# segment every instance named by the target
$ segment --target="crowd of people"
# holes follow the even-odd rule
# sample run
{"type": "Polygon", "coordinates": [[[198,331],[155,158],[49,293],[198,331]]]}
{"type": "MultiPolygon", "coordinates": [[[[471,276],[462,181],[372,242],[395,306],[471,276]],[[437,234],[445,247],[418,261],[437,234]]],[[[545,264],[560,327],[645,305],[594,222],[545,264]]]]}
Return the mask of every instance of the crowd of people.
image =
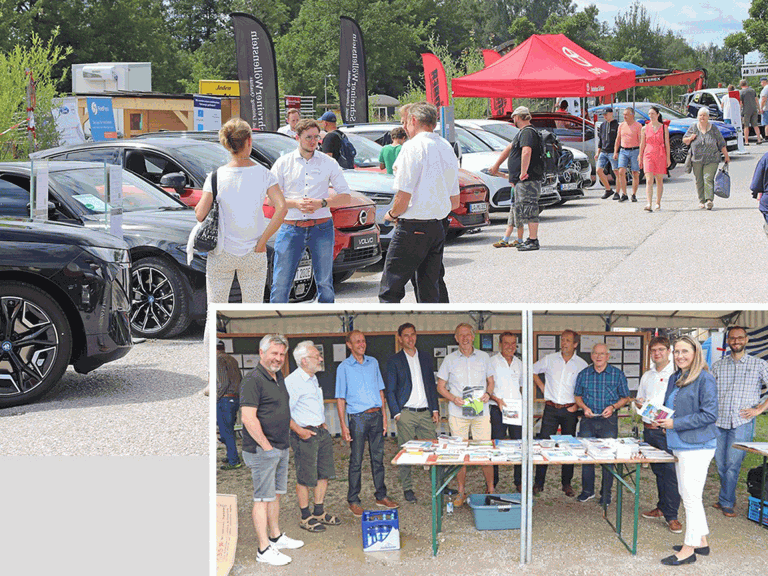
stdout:
{"type": "MultiPolygon", "coordinates": [[[[588,438],[617,438],[619,429],[618,412],[629,403],[639,412],[645,401],[673,409],[671,417],[644,424],[643,440],[674,455],[677,462],[652,464],[658,496],[656,508],[642,514],[645,519],[663,519],[673,534],[684,532],[677,512],[682,501],[686,515],[684,542],[661,562],[668,565],[688,564],[710,553],[703,492],[711,459],[715,459],[720,480],[719,498],[712,505],[727,517],[735,517],[736,489],[744,453],[732,444],[753,440],[756,416],[768,410],[768,399],[760,401],[761,388],[768,385],[768,363],[745,352],[748,336],[745,328],[733,325],[726,334],[730,353],[708,369],[699,340],[683,335],[672,346],[666,336],[653,336],[648,347],[652,367],[642,376],[636,397],[632,399],[623,370],[609,363],[610,349],[604,342],[593,345],[590,365],[576,353],[581,336],[570,328],[560,334],[560,351],[544,355],[533,365],[533,381],[543,394],[545,404],[538,438],[547,439],[557,432],[588,438]]],[[[416,326],[407,322],[396,329],[400,351],[384,361],[366,355],[366,334],[354,329],[344,338],[350,355],[337,366],[335,395],[342,439],[349,444],[347,503],[352,516],[363,516],[361,472],[367,442],[377,507],[396,508],[400,505],[390,497],[385,481],[384,453],[389,421],[388,411],[396,423],[398,445],[414,439],[435,440],[439,421],[439,397],[448,401],[448,427],[451,435],[478,440],[521,439],[521,427],[503,423],[502,414],[506,400],[522,398],[523,374],[515,333],[503,332],[499,339],[499,352],[493,356],[474,347],[474,327],[461,322],[453,333],[458,349],[446,355],[435,374],[432,355],[418,348],[416,326]],[[482,408],[468,411],[466,400],[479,400],[482,408]]],[[[343,520],[323,507],[329,480],[335,477],[333,442],[326,421],[323,392],[316,375],[323,367],[323,356],[311,340],[302,341],[293,348],[296,369],[284,378],[283,371],[289,341],[277,333],[261,338],[258,365],[241,381],[236,362],[219,347],[217,355],[217,422],[228,455],[223,471],[249,466],[253,483],[253,520],[259,544],[258,561],[278,565],[291,561],[281,549],[300,548],[304,543],[284,535],[278,523],[280,497],[287,492],[289,448],[293,450],[300,527],[310,532],[322,532],[343,520]],[[242,461],[238,454],[233,427],[239,407],[243,424],[242,461]]],[[[583,465],[579,503],[596,497],[594,465],[583,465]]],[[[417,502],[410,466],[399,466],[399,482],[406,502],[417,502]]],[[[481,465],[487,493],[495,493],[500,481],[498,468],[481,465]]],[[[466,467],[458,475],[453,506],[462,506],[467,500],[466,467]]],[[[567,497],[577,496],[572,486],[574,465],[561,466],[562,489],[567,497]]],[[[610,506],[613,474],[603,471],[599,504],[610,506]]],[[[533,495],[543,492],[547,465],[536,466],[533,495]]],[[[512,482],[518,492],[522,490],[520,466],[514,466],[512,482]]]]}

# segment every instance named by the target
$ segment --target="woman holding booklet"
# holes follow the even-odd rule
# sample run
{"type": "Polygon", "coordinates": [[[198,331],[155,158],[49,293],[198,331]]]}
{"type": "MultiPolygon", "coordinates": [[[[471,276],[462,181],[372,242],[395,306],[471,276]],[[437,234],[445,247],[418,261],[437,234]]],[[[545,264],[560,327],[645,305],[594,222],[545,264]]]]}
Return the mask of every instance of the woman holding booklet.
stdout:
{"type": "Polygon", "coordinates": [[[718,401],[716,380],[708,371],[700,343],[694,338],[683,336],[674,343],[674,358],[677,370],[669,379],[664,405],[674,410],[673,417],[656,421],[657,425],[666,430],[667,445],[677,459],[675,467],[680,495],[686,512],[686,526],[684,544],[672,547],[677,553],[661,560],[661,564],[674,566],[696,562],[697,555],[709,555],[710,550],[707,539],[709,532],[702,497],[708,469],[714,456],[718,432],[715,424],[718,412],[718,401]]]}

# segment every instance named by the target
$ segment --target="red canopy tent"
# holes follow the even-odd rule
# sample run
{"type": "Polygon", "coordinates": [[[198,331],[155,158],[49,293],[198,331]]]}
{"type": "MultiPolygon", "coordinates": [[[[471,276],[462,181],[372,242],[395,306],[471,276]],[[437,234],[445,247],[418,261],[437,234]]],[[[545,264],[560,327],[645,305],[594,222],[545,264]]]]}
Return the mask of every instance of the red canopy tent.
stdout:
{"type": "Polygon", "coordinates": [[[492,64],[477,72],[452,80],[453,97],[541,98],[564,96],[591,97],[614,93],[635,86],[635,71],[614,67],[585,50],[563,35],[534,35],[492,64]]]}

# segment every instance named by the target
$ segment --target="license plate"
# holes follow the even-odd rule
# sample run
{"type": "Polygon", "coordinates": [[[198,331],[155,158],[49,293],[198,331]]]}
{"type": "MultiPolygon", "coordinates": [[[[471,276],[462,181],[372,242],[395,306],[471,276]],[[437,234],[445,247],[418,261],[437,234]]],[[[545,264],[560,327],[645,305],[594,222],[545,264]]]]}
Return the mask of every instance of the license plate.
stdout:
{"type": "Polygon", "coordinates": [[[561,185],[561,189],[564,190],[571,190],[578,189],[579,184],[575,182],[570,182],[572,183],[565,183],[561,185]]]}
{"type": "Polygon", "coordinates": [[[312,266],[305,266],[303,267],[299,267],[295,275],[294,280],[296,282],[307,280],[312,277],[312,266]]]}
{"type": "Polygon", "coordinates": [[[488,211],[488,203],[482,202],[477,203],[469,204],[469,213],[482,213],[488,211]]]}
{"type": "Polygon", "coordinates": [[[352,237],[352,246],[354,250],[368,248],[372,247],[376,245],[376,233],[369,234],[352,237]]]}

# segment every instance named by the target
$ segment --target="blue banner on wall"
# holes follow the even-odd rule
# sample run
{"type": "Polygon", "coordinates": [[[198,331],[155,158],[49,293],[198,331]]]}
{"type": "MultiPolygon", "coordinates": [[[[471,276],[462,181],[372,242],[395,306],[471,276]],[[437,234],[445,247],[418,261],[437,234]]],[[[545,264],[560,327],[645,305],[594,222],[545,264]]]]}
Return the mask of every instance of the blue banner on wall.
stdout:
{"type": "Polygon", "coordinates": [[[89,97],[87,100],[88,114],[92,139],[95,141],[100,141],[117,138],[117,134],[111,98],[103,97],[89,97]]]}

